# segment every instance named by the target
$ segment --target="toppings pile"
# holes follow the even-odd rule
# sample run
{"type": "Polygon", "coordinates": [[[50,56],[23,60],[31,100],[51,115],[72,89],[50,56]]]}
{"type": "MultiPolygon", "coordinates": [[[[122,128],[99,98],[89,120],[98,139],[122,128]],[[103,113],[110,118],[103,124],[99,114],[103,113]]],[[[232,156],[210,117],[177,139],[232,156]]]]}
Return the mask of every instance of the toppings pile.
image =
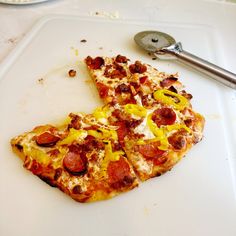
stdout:
{"type": "MultiPolygon", "coordinates": [[[[56,186],[76,200],[82,202],[91,202],[110,198],[122,192],[128,191],[138,186],[139,180],[143,181],[162,174],[170,170],[187,152],[192,146],[201,140],[204,123],[204,118],[199,114],[193,111],[190,102],[192,95],[187,93],[178,79],[177,74],[169,75],[139,61],[133,63],[124,56],[119,55],[113,58],[103,57],[88,57],[84,60],[98,90],[100,97],[104,102],[104,106],[96,108],[92,114],[71,113],[64,124],[56,127],[50,125],[38,126],[31,131],[12,139],[11,143],[14,151],[21,156],[24,162],[24,167],[52,186],[56,186]]],[[[69,76],[75,76],[75,71],[70,71],[69,76]]]]}

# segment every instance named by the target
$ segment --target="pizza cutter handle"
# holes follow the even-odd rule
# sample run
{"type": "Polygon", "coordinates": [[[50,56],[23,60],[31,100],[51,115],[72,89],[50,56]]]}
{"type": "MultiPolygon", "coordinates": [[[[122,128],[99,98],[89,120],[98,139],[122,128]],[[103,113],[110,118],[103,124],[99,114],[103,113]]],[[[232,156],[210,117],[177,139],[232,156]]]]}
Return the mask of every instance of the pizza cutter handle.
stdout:
{"type": "Polygon", "coordinates": [[[174,54],[180,61],[205,74],[216,80],[221,83],[231,88],[236,89],[236,74],[235,74],[220,67],[216,65],[198,57],[188,52],[183,50],[182,47],[181,43],[175,43],[177,44],[173,45],[175,47],[166,48],[167,52],[173,55],[174,54]]]}

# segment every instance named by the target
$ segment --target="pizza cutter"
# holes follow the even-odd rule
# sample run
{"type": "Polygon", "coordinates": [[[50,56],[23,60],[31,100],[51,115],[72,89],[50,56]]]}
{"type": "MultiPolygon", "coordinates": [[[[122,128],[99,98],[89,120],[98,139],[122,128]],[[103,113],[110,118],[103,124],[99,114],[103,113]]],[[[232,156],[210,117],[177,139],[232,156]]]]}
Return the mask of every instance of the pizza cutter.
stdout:
{"type": "Polygon", "coordinates": [[[188,52],[182,49],[182,44],[179,42],[176,43],[175,39],[171,36],[165,33],[156,31],[144,31],[136,34],[134,38],[135,41],[139,46],[155,56],[156,57],[162,59],[177,59],[183,63],[188,65],[197,70],[202,72],[225,85],[231,88],[236,89],[236,74],[233,73],[211,63],[188,52]]]}

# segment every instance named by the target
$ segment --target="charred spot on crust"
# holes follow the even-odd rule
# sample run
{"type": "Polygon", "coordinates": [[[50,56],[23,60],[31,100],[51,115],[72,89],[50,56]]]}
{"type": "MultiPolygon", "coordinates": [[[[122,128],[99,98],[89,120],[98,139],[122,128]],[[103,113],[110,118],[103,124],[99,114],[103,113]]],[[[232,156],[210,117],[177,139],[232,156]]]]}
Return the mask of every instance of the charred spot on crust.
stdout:
{"type": "Polygon", "coordinates": [[[39,175],[38,177],[46,183],[52,187],[56,187],[56,185],[53,180],[49,177],[47,176],[43,176],[39,175]]]}
{"type": "Polygon", "coordinates": [[[167,89],[170,91],[176,93],[178,93],[177,89],[173,86],[171,86],[167,89]]]}
{"type": "Polygon", "coordinates": [[[16,145],[15,143],[15,147],[20,151],[22,151],[23,150],[23,146],[21,144],[17,143],[16,145]]]}
{"type": "Polygon", "coordinates": [[[54,179],[55,181],[58,180],[62,173],[62,168],[57,168],[55,171],[54,179]]]}
{"type": "Polygon", "coordinates": [[[75,194],[81,194],[82,193],[82,189],[80,185],[75,185],[72,190],[72,193],[75,194]]]}

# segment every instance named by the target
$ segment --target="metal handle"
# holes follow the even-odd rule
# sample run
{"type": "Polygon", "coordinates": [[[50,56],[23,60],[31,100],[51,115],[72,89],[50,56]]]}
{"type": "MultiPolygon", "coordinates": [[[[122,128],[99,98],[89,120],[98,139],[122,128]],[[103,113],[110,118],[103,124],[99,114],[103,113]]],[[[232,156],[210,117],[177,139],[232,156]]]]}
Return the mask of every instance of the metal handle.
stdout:
{"type": "Polygon", "coordinates": [[[171,46],[164,49],[165,52],[175,56],[182,62],[186,64],[199,71],[200,71],[216,80],[227,86],[231,88],[236,89],[236,74],[230,72],[224,69],[194,55],[190,53],[183,50],[182,47],[181,43],[176,43],[175,45],[171,45],[171,46]]]}

